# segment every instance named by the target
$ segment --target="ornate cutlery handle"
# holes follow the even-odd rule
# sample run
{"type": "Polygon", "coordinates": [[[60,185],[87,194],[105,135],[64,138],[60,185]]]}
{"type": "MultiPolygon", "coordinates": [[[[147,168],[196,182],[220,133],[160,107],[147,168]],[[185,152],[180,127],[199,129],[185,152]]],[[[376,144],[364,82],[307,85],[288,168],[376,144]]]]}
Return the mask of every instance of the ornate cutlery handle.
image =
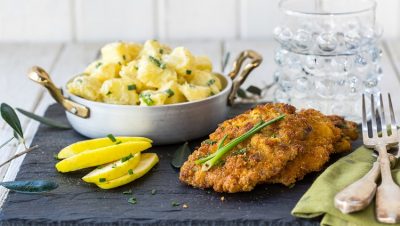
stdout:
{"type": "Polygon", "coordinates": [[[373,165],[369,172],[361,178],[355,182],[351,184],[345,188],[335,196],[334,201],[334,206],[338,209],[343,213],[349,213],[361,210],[368,206],[373,198],[375,194],[377,186],[376,182],[374,182],[378,179],[380,172],[380,168],[378,159],[373,165]]]}
{"type": "Polygon", "coordinates": [[[396,223],[400,221],[400,188],[393,180],[391,173],[389,156],[385,145],[377,145],[375,149],[379,151],[379,160],[382,180],[381,185],[377,188],[376,203],[376,216],[379,221],[385,223],[396,223]]]}

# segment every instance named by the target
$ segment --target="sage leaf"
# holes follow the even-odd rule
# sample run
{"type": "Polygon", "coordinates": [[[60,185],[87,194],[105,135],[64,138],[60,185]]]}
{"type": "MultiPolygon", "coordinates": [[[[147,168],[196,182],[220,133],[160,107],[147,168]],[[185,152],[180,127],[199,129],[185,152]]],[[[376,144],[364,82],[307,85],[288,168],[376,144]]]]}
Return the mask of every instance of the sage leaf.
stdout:
{"type": "Polygon", "coordinates": [[[54,182],[45,180],[32,180],[30,181],[18,181],[0,182],[0,185],[10,190],[21,193],[41,193],[50,191],[56,189],[58,186],[58,184],[54,182]]]}
{"type": "Polygon", "coordinates": [[[171,163],[172,166],[176,168],[180,168],[183,164],[188,158],[191,153],[191,150],[188,144],[188,142],[186,142],[176,150],[173,156],[171,163]]]}
{"type": "Polygon", "coordinates": [[[19,139],[21,138],[23,139],[24,137],[20,121],[16,113],[12,107],[5,103],[3,103],[0,105],[0,109],[1,115],[4,120],[14,131],[14,136],[17,135],[19,135],[15,138],[19,139]]]}
{"type": "Polygon", "coordinates": [[[243,99],[247,98],[246,90],[245,92],[243,89],[239,88],[237,92],[237,95],[241,98],[245,98],[243,99]]]}
{"type": "Polygon", "coordinates": [[[68,125],[57,121],[49,118],[43,117],[19,108],[16,108],[16,110],[27,117],[39,122],[46,125],[50,127],[61,129],[71,129],[71,126],[68,125]]]}
{"type": "Polygon", "coordinates": [[[250,86],[245,90],[248,92],[256,95],[261,96],[262,90],[259,88],[255,86],[252,85],[250,86]]]}

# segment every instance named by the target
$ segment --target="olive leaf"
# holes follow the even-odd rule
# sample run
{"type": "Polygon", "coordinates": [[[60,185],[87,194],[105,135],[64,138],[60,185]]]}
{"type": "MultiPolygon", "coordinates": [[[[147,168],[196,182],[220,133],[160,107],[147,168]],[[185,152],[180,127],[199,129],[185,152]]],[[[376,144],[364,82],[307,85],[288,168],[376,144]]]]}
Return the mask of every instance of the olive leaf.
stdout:
{"type": "Polygon", "coordinates": [[[262,90],[259,88],[255,86],[252,85],[250,86],[245,90],[248,92],[256,95],[261,96],[262,90]]]}
{"type": "Polygon", "coordinates": [[[188,142],[186,142],[176,150],[173,156],[171,163],[172,166],[176,168],[180,168],[183,164],[188,158],[191,153],[191,149],[189,147],[188,142]]]}
{"type": "Polygon", "coordinates": [[[247,98],[247,96],[246,91],[240,88],[237,90],[237,95],[241,98],[245,98],[243,99],[247,98]]]}
{"type": "Polygon", "coordinates": [[[30,181],[16,181],[0,182],[0,185],[10,190],[21,193],[41,193],[50,191],[56,189],[58,186],[58,184],[54,182],[45,180],[32,180],[30,181]]]}
{"type": "Polygon", "coordinates": [[[61,129],[71,129],[71,126],[68,125],[57,121],[49,118],[43,117],[19,108],[16,108],[16,110],[27,117],[37,121],[50,127],[61,129]]]}
{"type": "Polygon", "coordinates": [[[0,109],[1,115],[4,120],[14,131],[14,137],[18,139],[22,139],[22,141],[24,137],[20,121],[16,113],[12,107],[5,103],[3,103],[0,105],[0,109]]]}

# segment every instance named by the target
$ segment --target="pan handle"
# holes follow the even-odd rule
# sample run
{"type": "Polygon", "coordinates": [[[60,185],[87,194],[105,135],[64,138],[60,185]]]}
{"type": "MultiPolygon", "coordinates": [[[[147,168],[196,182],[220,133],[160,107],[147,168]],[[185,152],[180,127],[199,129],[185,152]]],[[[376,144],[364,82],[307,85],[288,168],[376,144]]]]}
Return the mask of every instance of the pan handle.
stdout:
{"type": "Polygon", "coordinates": [[[38,66],[34,66],[29,70],[28,75],[28,77],[33,81],[45,87],[56,101],[57,102],[64,107],[65,110],[75,115],[83,118],[87,118],[90,116],[90,112],[89,108],[80,104],[74,102],[64,97],[62,93],[61,89],[57,88],[51,79],[49,75],[45,70],[38,66]]]}
{"type": "Polygon", "coordinates": [[[250,73],[254,69],[260,65],[262,61],[262,56],[256,52],[252,50],[245,50],[238,55],[234,62],[232,71],[228,74],[231,79],[232,79],[233,83],[232,89],[228,97],[228,105],[231,106],[234,104],[236,98],[236,94],[240,87],[246,79],[250,73]],[[245,65],[245,66],[242,71],[241,69],[243,62],[248,59],[252,60],[251,61],[245,65]]]}

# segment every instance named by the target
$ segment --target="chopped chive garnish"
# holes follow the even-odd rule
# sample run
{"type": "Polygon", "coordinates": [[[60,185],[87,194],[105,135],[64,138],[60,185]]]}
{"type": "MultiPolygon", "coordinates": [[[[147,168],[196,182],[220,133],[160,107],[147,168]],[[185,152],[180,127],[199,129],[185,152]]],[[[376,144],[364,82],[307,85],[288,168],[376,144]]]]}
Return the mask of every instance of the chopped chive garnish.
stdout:
{"type": "Polygon", "coordinates": [[[132,197],[128,199],[128,203],[133,204],[137,204],[137,201],[135,197],[132,197]]]}
{"type": "Polygon", "coordinates": [[[112,168],[116,168],[118,166],[114,163],[112,166],[112,168]]]}
{"type": "Polygon", "coordinates": [[[180,203],[179,202],[175,202],[175,201],[170,204],[174,207],[180,206],[180,203]]]}
{"type": "Polygon", "coordinates": [[[104,178],[99,178],[99,182],[103,183],[104,182],[107,180],[104,178]]]}
{"type": "Polygon", "coordinates": [[[99,166],[97,166],[96,169],[101,169],[105,166],[101,165],[99,166]]]}
{"type": "Polygon", "coordinates": [[[107,136],[112,142],[116,142],[117,141],[114,135],[112,134],[108,134],[107,136]]]}
{"type": "Polygon", "coordinates": [[[164,69],[166,68],[166,64],[162,62],[158,59],[152,56],[149,56],[150,61],[151,61],[159,67],[159,68],[164,69]]]}
{"type": "Polygon", "coordinates": [[[140,68],[138,66],[134,66],[134,69],[137,70],[140,68]]]}
{"type": "Polygon", "coordinates": [[[124,195],[128,195],[132,194],[132,190],[130,189],[128,190],[123,192],[124,195]]]}
{"type": "Polygon", "coordinates": [[[151,94],[147,93],[143,94],[140,94],[139,96],[142,100],[147,106],[151,106],[154,105],[154,102],[152,98],[151,99],[151,94]]]}
{"type": "Polygon", "coordinates": [[[60,160],[58,158],[58,154],[56,153],[54,153],[53,156],[55,160],[60,160]]]}
{"type": "Polygon", "coordinates": [[[152,189],[151,192],[152,195],[154,195],[158,192],[157,191],[156,189],[152,189]]]}
{"type": "Polygon", "coordinates": [[[106,95],[107,95],[107,96],[112,94],[111,90],[110,92],[109,90],[106,95]]]}
{"type": "Polygon", "coordinates": [[[100,67],[102,64],[102,62],[98,62],[95,67],[96,69],[100,67]]]}
{"type": "Polygon", "coordinates": [[[161,48],[159,51],[160,54],[163,54],[164,52],[163,48],[162,50],[161,48]]]}
{"type": "Polygon", "coordinates": [[[118,141],[114,144],[118,144],[117,145],[122,143],[122,141],[118,141]]]}
{"type": "Polygon", "coordinates": [[[207,83],[208,87],[209,86],[213,85],[216,81],[215,79],[210,79],[207,83]]]}
{"type": "Polygon", "coordinates": [[[132,153],[131,153],[127,156],[122,158],[121,161],[122,163],[126,161],[127,161],[133,157],[132,153]]]}
{"type": "Polygon", "coordinates": [[[172,91],[174,90],[168,89],[165,91],[168,95],[168,97],[172,97],[175,93],[172,91]]]}
{"type": "Polygon", "coordinates": [[[129,169],[128,172],[129,175],[133,175],[134,174],[132,169],[129,169]]]}
{"type": "Polygon", "coordinates": [[[165,69],[166,67],[166,63],[161,63],[160,67],[161,69],[165,69]]]}
{"type": "Polygon", "coordinates": [[[193,72],[190,70],[186,70],[186,74],[189,75],[193,72]]]}
{"type": "Polygon", "coordinates": [[[129,85],[127,86],[128,90],[132,91],[130,90],[136,90],[136,85],[134,84],[129,85]]]}
{"type": "Polygon", "coordinates": [[[124,55],[122,55],[123,60],[126,60],[126,56],[124,55]]]}

